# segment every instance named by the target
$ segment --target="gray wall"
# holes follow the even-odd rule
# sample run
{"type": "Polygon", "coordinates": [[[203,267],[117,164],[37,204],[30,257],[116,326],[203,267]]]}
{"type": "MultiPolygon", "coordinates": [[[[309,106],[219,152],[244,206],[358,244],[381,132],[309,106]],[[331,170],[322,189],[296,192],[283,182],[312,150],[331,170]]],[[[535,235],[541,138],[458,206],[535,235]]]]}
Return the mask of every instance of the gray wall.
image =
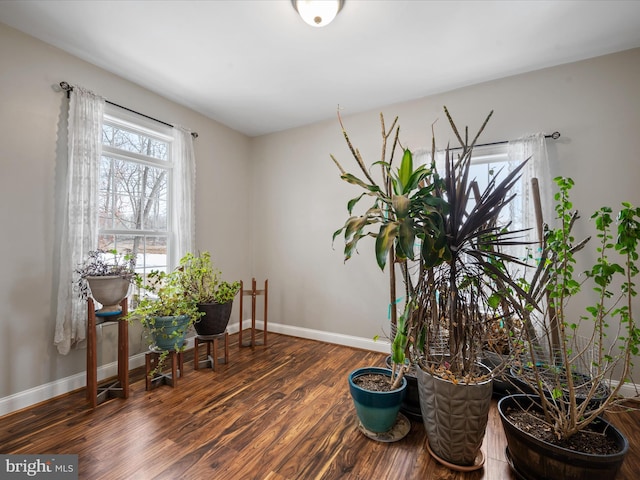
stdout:
{"type": "MultiPolygon", "coordinates": [[[[4,257],[0,290],[0,399],[85,371],[85,350],[74,350],[67,356],[59,355],[53,344],[56,304],[57,262],[61,218],[59,214],[61,195],[59,187],[64,166],[66,98],[64,94],[53,89],[62,80],[89,88],[109,100],[165,121],[183,125],[200,134],[194,145],[197,161],[196,245],[199,250],[210,250],[217,265],[229,279],[250,278],[250,226],[245,217],[248,211],[249,191],[248,178],[250,171],[249,155],[250,139],[239,133],[15,30],[0,23],[0,160],[2,167],[0,186],[2,233],[0,247],[4,257]]],[[[115,338],[118,328],[114,326],[100,329],[99,365],[111,362],[116,358],[115,338]]],[[[138,329],[131,327],[131,356],[147,348],[138,329]]]]}
{"type": "MultiPolygon", "coordinates": [[[[164,120],[181,124],[196,131],[197,181],[196,235],[198,248],[210,250],[226,277],[245,280],[269,278],[269,321],[277,328],[290,333],[316,331],[347,337],[369,339],[388,331],[388,279],[376,266],[369,245],[362,244],[361,253],[344,265],[341,241],[332,248],[331,235],[346,220],[346,203],[355,191],[341,180],[329,154],[350,165],[351,159],[336,120],[252,139],[52,47],[0,24],[0,157],[3,169],[0,184],[3,266],[0,293],[0,400],[84,372],[85,350],[75,351],[61,357],[54,347],[56,261],[60,222],[58,210],[61,163],[61,121],[65,104],[64,95],[52,89],[62,80],[84,85],[115,102],[164,120]]],[[[441,108],[446,104],[459,125],[477,127],[491,108],[495,113],[481,140],[485,142],[513,139],[528,133],[561,131],[561,139],[547,142],[554,174],[571,175],[577,182],[573,199],[586,216],[601,204],[617,205],[624,199],[640,205],[638,157],[640,148],[640,49],[498,80],[360,114],[341,111],[349,134],[367,160],[380,158],[379,111],[383,112],[389,123],[395,115],[400,117],[403,145],[416,149],[430,146],[432,122],[440,145],[452,139],[441,108]]],[[[114,334],[103,332],[101,363],[112,361],[114,334]]],[[[139,352],[145,347],[135,337],[132,332],[132,341],[139,352]]],[[[576,236],[590,232],[586,221],[576,236]]],[[[348,104],[348,99],[336,98],[336,103],[348,104]]]]}
{"type": "MultiPolygon", "coordinates": [[[[379,113],[383,113],[389,126],[396,115],[400,117],[402,146],[413,148],[429,148],[431,143],[431,125],[435,122],[435,134],[439,147],[455,141],[443,112],[443,106],[447,106],[459,127],[469,126],[473,134],[491,109],[494,115],[480,140],[484,143],[514,139],[529,133],[560,131],[561,139],[547,141],[553,175],[572,176],[577,184],[573,192],[574,203],[583,213],[583,222],[576,230],[576,237],[581,238],[590,233],[588,219],[591,213],[601,205],[617,206],[624,200],[640,205],[640,57],[640,48],[630,51],[502,79],[360,114],[352,114],[346,109],[340,113],[352,141],[368,162],[379,160],[381,143],[379,113]]],[[[352,172],[354,164],[336,120],[253,139],[252,143],[253,191],[260,200],[260,209],[254,212],[253,232],[261,241],[254,244],[253,257],[257,275],[268,275],[277,292],[270,302],[270,316],[285,324],[369,338],[388,330],[388,279],[375,265],[372,242],[361,241],[360,254],[343,264],[341,240],[332,249],[331,236],[347,219],[346,202],[361,192],[340,180],[338,170],[330,159],[331,153],[352,172]]],[[[336,98],[336,103],[348,104],[348,99],[336,98]]]]}

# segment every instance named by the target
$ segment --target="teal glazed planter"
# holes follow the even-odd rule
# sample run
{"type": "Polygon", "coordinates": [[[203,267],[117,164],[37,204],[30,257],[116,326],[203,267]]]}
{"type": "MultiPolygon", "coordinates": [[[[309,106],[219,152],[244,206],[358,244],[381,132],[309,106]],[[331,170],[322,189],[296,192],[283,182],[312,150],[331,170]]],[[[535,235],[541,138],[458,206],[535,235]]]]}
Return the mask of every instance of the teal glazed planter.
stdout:
{"type": "Polygon", "coordinates": [[[368,374],[381,374],[391,377],[392,370],[378,367],[366,367],[357,369],[351,372],[348,378],[350,391],[356,410],[359,419],[365,429],[375,433],[383,433],[389,431],[394,425],[401,406],[404,399],[407,386],[406,378],[402,378],[402,384],[398,389],[386,392],[381,392],[365,390],[354,383],[354,379],[360,376],[368,374]]]}
{"type": "Polygon", "coordinates": [[[173,316],[155,317],[155,330],[153,337],[154,343],[157,348],[165,351],[174,350],[176,345],[183,345],[187,332],[190,319],[189,315],[182,315],[177,317],[173,316]],[[175,320],[176,325],[173,324],[175,320]]]}

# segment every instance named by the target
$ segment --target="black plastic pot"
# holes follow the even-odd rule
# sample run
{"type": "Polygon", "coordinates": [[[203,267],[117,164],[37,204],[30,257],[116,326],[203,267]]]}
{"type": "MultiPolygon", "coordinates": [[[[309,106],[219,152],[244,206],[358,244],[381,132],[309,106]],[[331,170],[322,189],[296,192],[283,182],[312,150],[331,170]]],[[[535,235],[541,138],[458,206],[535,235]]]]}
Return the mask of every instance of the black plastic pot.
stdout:
{"type": "Polygon", "coordinates": [[[503,356],[491,351],[483,351],[480,362],[492,371],[493,377],[493,396],[498,399],[508,395],[522,393],[516,385],[518,379],[514,379],[508,367],[501,370],[499,374],[495,373],[496,368],[503,365],[508,360],[508,356],[503,356]]]}
{"type": "Polygon", "coordinates": [[[200,335],[205,336],[222,334],[226,329],[229,322],[233,303],[233,300],[223,304],[212,303],[198,304],[198,309],[206,314],[194,324],[195,331],[200,335]]]}
{"type": "MultiPolygon", "coordinates": [[[[400,411],[407,416],[415,420],[420,421],[422,420],[419,397],[418,383],[414,368],[413,368],[403,376],[407,381],[407,386],[405,395],[400,411]]],[[[392,365],[391,357],[390,355],[386,357],[385,362],[387,368],[391,369],[392,365]]]]}
{"type": "Polygon", "coordinates": [[[498,409],[507,440],[507,457],[512,468],[519,477],[526,480],[614,480],[630,447],[628,441],[617,428],[600,417],[593,425],[615,441],[619,447],[619,452],[609,455],[593,455],[566,449],[541,440],[519,429],[509,421],[505,414],[509,408],[534,408],[536,396],[519,394],[505,397],[498,402],[498,409]]]}
{"type": "MultiPolygon", "coordinates": [[[[510,372],[510,379],[519,391],[510,393],[519,393],[537,395],[538,392],[531,386],[530,382],[525,381],[522,377],[523,373],[529,375],[533,375],[533,370],[529,368],[520,369],[522,368],[511,367],[510,372]]],[[[606,384],[600,383],[595,395],[590,401],[589,408],[596,408],[609,396],[610,392],[606,384]]],[[[574,372],[572,375],[574,383],[590,383],[590,376],[580,373],[574,372]]],[[[586,400],[586,397],[578,392],[576,395],[576,401],[579,405],[586,400]]],[[[548,398],[552,398],[552,393],[547,391],[544,395],[548,398]]],[[[562,376],[567,375],[563,371],[562,376]]]]}

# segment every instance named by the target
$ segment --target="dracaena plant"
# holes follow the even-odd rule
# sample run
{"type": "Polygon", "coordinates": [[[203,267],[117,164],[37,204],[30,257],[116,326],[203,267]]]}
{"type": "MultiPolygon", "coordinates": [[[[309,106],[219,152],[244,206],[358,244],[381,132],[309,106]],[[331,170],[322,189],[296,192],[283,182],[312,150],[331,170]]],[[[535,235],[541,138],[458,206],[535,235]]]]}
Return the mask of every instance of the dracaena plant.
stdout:
{"type": "MultiPolygon", "coordinates": [[[[394,155],[399,144],[398,136],[400,128],[396,129],[389,160],[386,159],[386,143],[397,123],[397,116],[389,131],[385,133],[384,118],[381,113],[381,121],[383,133],[383,160],[372,163],[371,168],[379,166],[381,175],[379,182],[375,180],[363,160],[358,150],[354,148],[342,124],[344,136],[364,178],[346,172],[333,155],[331,157],[340,170],[342,179],[361,188],[365,191],[349,201],[347,207],[349,214],[352,215],[354,207],[365,197],[373,201],[364,214],[349,216],[344,225],[333,234],[333,239],[344,233],[345,246],[344,251],[345,261],[351,257],[361,239],[368,236],[375,237],[375,256],[379,267],[384,270],[390,252],[394,253],[397,260],[414,259],[416,237],[426,237],[440,239],[441,217],[438,210],[446,208],[446,202],[432,194],[435,187],[430,181],[431,171],[425,164],[414,168],[412,151],[404,148],[398,169],[393,168],[394,155]]],[[[437,241],[431,243],[432,249],[425,249],[422,253],[430,263],[437,263],[440,256],[436,246],[437,241]]]]}
{"type": "Polygon", "coordinates": [[[521,352],[517,363],[520,367],[520,379],[538,394],[538,402],[556,438],[565,439],[584,429],[606,410],[623,400],[619,394],[624,383],[630,380],[633,357],[639,353],[640,332],[633,315],[633,300],[636,295],[635,278],[638,273],[638,243],[640,239],[640,209],[624,201],[616,217],[611,207],[601,207],[591,216],[597,235],[595,250],[595,263],[580,276],[575,271],[578,253],[583,253],[591,238],[577,242],[571,232],[579,216],[570,198],[573,179],[558,176],[555,180],[558,187],[555,205],[557,228],[545,230],[543,245],[533,274],[522,282],[530,293],[527,299],[512,299],[522,318],[535,328],[523,329],[524,339],[513,338],[517,343],[512,350],[521,352]],[[592,288],[594,303],[586,306],[582,314],[571,309],[576,297],[586,285],[592,288]],[[621,380],[613,382],[615,374],[621,380]]]}
{"type": "MultiPolygon", "coordinates": [[[[351,142],[340,117],[340,123],[344,137],[360,171],[358,175],[347,172],[333,155],[331,157],[341,173],[341,179],[360,188],[363,192],[348,202],[347,209],[350,216],[341,228],[334,232],[333,239],[344,235],[344,255],[345,261],[351,258],[362,238],[369,237],[375,239],[374,250],[376,262],[382,271],[390,263],[389,271],[391,276],[390,303],[394,304],[396,300],[395,284],[396,264],[400,267],[405,283],[405,288],[409,288],[407,260],[420,261],[433,265],[442,261],[444,240],[442,236],[442,210],[446,210],[447,202],[433,194],[436,187],[432,181],[432,170],[426,165],[414,166],[412,151],[407,148],[402,148],[399,141],[398,117],[394,119],[390,128],[386,130],[384,118],[381,113],[382,158],[368,166],[351,142]],[[369,201],[363,214],[354,215],[354,208],[367,200],[369,201]],[[397,150],[402,152],[398,167],[393,164],[397,150]],[[422,247],[417,253],[415,246],[417,240],[422,240],[422,247]],[[387,152],[387,142],[393,134],[391,150],[387,152]],[[374,179],[373,169],[379,169],[378,180],[374,179]]],[[[401,346],[392,350],[393,380],[398,386],[405,371],[405,341],[401,346]]],[[[396,311],[392,308],[392,323],[396,323],[396,311]]]]}
{"type": "MultiPolygon", "coordinates": [[[[519,261],[503,251],[505,246],[522,242],[517,239],[520,232],[513,232],[498,224],[499,213],[512,199],[511,189],[518,180],[523,163],[517,167],[501,181],[491,180],[483,193],[469,174],[473,147],[492,114],[490,113],[473,140],[461,136],[446,106],[445,113],[460,144],[460,153],[455,155],[448,147],[445,154],[445,171],[441,173],[436,170],[434,139],[430,165],[414,166],[411,150],[403,148],[399,168],[393,167],[394,153],[400,145],[396,118],[388,132],[381,114],[383,146],[381,160],[372,164],[380,168],[381,181],[375,181],[357,149],[353,147],[343,126],[344,136],[360,170],[363,178],[349,173],[332,157],[341,172],[342,179],[361,188],[364,192],[348,202],[349,217],[343,226],[334,233],[334,240],[343,233],[345,244],[345,260],[349,259],[363,237],[375,237],[375,255],[378,266],[384,270],[389,257],[391,280],[390,303],[395,304],[395,265],[399,266],[404,284],[406,302],[403,315],[395,319],[397,331],[392,343],[392,362],[402,366],[407,357],[413,362],[421,359],[438,372],[457,378],[468,378],[475,373],[475,363],[489,325],[499,315],[507,316],[503,290],[520,288],[511,277],[508,263],[519,261]],[[372,205],[361,215],[352,215],[353,208],[364,198],[372,199],[372,205]],[[386,158],[386,142],[395,131],[390,157],[386,158]],[[442,358],[441,339],[445,339],[446,361],[442,358]]],[[[405,369],[399,368],[400,376],[405,369]]]]}
{"type": "Polygon", "coordinates": [[[484,379],[477,363],[481,350],[486,347],[490,329],[496,321],[508,321],[512,313],[506,298],[509,292],[515,291],[526,296],[514,277],[514,265],[521,264],[520,260],[508,253],[508,247],[525,243],[522,230],[511,230],[500,222],[500,213],[514,198],[512,190],[519,179],[526,160],[518,165],[500,181],[495,175],[482,192],[470,172],[473,148],[493,113],[489,114],[475,136],[470,141],[467,129],[463,138],[445,106],[445,113],[459,144],[455,149],[446,148],[444,155],[444,173],[434,168],[433,194],[447,203],[448,208],[440,210],[442,224],[439,236],[434,240],[442,253],[438,263],[421,262],[415,286],[411,288],[412,296],[400,320],[398,329],[404,336],[398,337],[395,348],[402,348],[400,342],[407,341],[424,368],[434,374],[455,382],[476,382],[484,379]]]}

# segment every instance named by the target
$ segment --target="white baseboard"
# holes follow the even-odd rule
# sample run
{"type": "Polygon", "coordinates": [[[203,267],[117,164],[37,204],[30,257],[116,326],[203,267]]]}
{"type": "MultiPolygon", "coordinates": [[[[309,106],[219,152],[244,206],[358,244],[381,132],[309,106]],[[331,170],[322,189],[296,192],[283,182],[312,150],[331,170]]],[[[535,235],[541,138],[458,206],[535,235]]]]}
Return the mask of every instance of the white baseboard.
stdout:
{"type": "MultiPolygon", "coordinates": [[[[626,398],[630,398],[637,397],[640,391],[640,387],[638,384],[624,383],[620,389],[619,393],[622,397],[626,398]]],[[[616,381],[611,381],[611,386],[614,388],[620,383],[616,381]]]]}
{"type": "MultiPolygon", "coordinates": [[[[376,340],[322,331],[288,325],[274,323],[268,322],[268,331],[296,337],[320,341],[335,344],[366,350],[384,353],[390,352],[390,343],[385,340],[376,340]]],[[[239,323],[229,324],[229,329],[230,333],[238,331],[239,323]]],[[[256,320],[256,328],[263,329],[263,324],[261,320],[256,320]]],[[[243,327],[247,329],[247,325],[243,323],[243,327]]]]}
{"type": "MultiPolygon", "coordinates": [[[[86,373],[83,372],[21,392],[0,399],[0,416],[25,408],[50,399],[84,387],[86,386],[86,373]]],[[[117,375],[117,361],[109,364],[98,367],[97,376],[99,381],[117,375]]],[[[129,368],[135,368],[144,365],[144,354],[141,353],[129,358],[129,368]]]]}
{"type": "MultiPolygon", "coordinates": [[[[83,372],[21,392],[0,399],[0,416],[5,415],[81,388],[86,387],[86,373],[83,372]]],[[[269,323],[268,331],[281,334],[356,348],[375,352],[386,353],[390,352],[390,343],[385,340],[376,340],[275,323],[269,323]]],[[[117,375],[117,361],[98,367],[98,381],[117,375]]],[[[129,368],[136,368],[144,365],[144,353],[139,353],[129,358],[129,368]]],[[[621,389],[620,393],[626,397],[632,397],[636,395],[636,384],[625,384],[621,389]]],[[[229,333],[237,333],[239,326],[238,322],[229,325],[228,329],[229,333]]],[[[256,328],[263,329],[262,321],[256,320],[256,328]]],[[[188,340],[187,348],[193,347],[193,338],[188,340]]],[[[246,328],[246,324],[242,325],[246,328]]]]}
{"type": "MultiPolygon", "coordinates": [[[[0,399],[0,416],[16,411],[73,391],[82,388],[86,387],[86,371],[52,382],[38,386],[0,399]]],[[[117,376],[117,362],[111,362],[111,363],[99,366],[97,370],[97,380],[100,382],[105,379],[117,376]]],[[[129,359],[129,369],[141,367],[145,365],[145,352],[131,356],[129,359]]],[[[192,338],[187,341],[187,348],[193,347],[193,340],[192,338]]]]}
{"type": "MultiPolygon", "coordinates": [[[[86,373],[83,372],[35,387],[0,399],[0,416],[5,415],[81,388],[86,387],[86,373]]],[[[377,342],[357,337],[324,332],[303,328],[269,323],[268,331],[282,334],[375,351],[388,352],[390,347],[388,342],[381,341],[377,342]]],[[[99,382],[103,380],[117,375],[117,361],[98,367],[97,376],[99,382]]],[[[129,362],[129,369],[144,366],[144,353],[140,353],[130,357],[129,362]]],[[[239,326],[238,322],[228,325],[228,333],[237,333],[239,326]]],[[[263,321],[257,320],[256,327],[262,329],[263,321]]],[[[187,348],[193,347],[193,338],[188,340],[187,348]]],[[[247,323],[243,323],[243,327],[247,328],[247,323]]]]}

